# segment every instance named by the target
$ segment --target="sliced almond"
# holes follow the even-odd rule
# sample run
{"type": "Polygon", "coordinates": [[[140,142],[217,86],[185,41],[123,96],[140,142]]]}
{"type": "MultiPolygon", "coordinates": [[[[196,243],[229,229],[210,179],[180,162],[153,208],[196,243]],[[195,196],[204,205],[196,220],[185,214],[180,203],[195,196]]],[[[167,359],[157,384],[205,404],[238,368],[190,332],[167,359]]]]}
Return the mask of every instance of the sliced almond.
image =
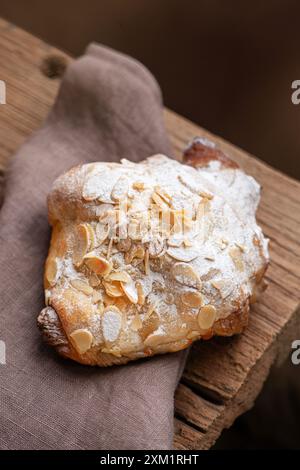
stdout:
{"type": "Polygon", "coordinates": [[[145,274],[148,275],[150,274],[149,255],[149,251],[147,248],[145,251],[144,264],[145,270],[145,274]]]}
{"type": "Polygon", "coordinates": [[[151,316],[155,311],[159,303],[159,301],[156,301],[152,303],[149,306],[148,310],[145,314],[144,321],[145,319],[145,321],[151,317],[151,316]]]}
{"type": "Polygon", "coordinates": [[[203,300],[202,296],[199,292],[187,291],[189,292],[184,292],[181,296],[182,303],[187,306],[193,308],[199,308],[202,304],[203,300]]]}
{"type": "Polygon", "coordinates": [[[137,181],[133,183],[132,186],[133,189],[140,191],[144,190],[145,186],[143,182],[141,182],[137,181]]]}
{"type": "Polygon", "coordinates": [[[240,249],[236,247],[232,247],[229,251],[229,254],[236,267],[238,271],[243,271],[244,269],[244,264],[242,258],[240,249]]]}
{"type": "Polygon", "coordinates": [[[207,200],[209,200],[213,199],[214,195],[212,193],[205,191],[200,190],[198,193],[201,197],[207,200]]]}
{"type": "Polygon", "coordinates": [[[230,295],[234,288],[231,281],[226,279],[222,279],[218,280],[213,280],[212,279],[211,284],[215,289],[219,290],[221,297],[224,299],[230,295]]]}
{"type": "Polygon", "coordinates": [[[108,171],[103,171],[101,172],[97,172],[88,174],[84,183],[82,191],[82,195],[85,200],[90,201],[97,199],[101,202],[106,203],[113,203],[110,196],[111,192],[111,185],[112,185],[110,176],[108,171]]]}
{"type": "Polygon", "coordinates": [[[201,329],[206,330],[212,327],[215,321],[216,317],[216,308],[212,305],[206,305],[201,308],[199,313],[198,316],[198,323],[201,329]]]}
{"type": "Polygon", "coordinates": [[[106,259],[95,254],[91,253],[89,253],[84,257],[84,261],[85,263],[95,274],[104,276],[108,274],[112,268],[112,266],[110,262],[106,259]]]}
{"type": "Polygon", "coordinates": [[[199,204],[196,213],[196,220],[198,220],[198,221],[209,212],[211,204],[209,199],[204,197],[199,204]]]}
{"type": "Polygon", "coordinates": [[[58,277],[58,266],[56,258],[48,257],[46,262],[45,271],[45,278],[48,283],[50,286],[54,286],[56,284],[58,277]]]}
{"type": "Polygon", "coordinates": [[[109,282],[103,281],[103,285],[108,296],[109,295],[111,297],[120,297],[124,295],[124,293],[119,282],[109,282]]]}
{"type": "Polygon", "coordinates": [[[121,351],[119,349],[111,348],[102,348],[101,351],[103,353],[110,354],[116,357],[122,357],[121,351]]]}
{"type": "Polygon", "coordinates": [[[145,301],[145,295],[143,289],[143,287],[140,281],[137,281],[136,283],[136,287],[138,295],[138,304],[140,305],[144,305],[145,301]]]}
{"type": "Polygon", "coordinates": [[[136,314],[130,325],[130,326],[133,331],[137,331],[142,328],[142,321],[139,314],[136,314]]]}
{"type": "Polygon", "coordinates": [[[193,244],[190,239],[186,238],[183,240],[183,242],[184,246],[188,248],[193,246],[193,244]]]}
{"type": "Polygon", "coordinates": [[[96,235],[92,225],[88,223],[87,222],[86,226],[89,233],[89,251],[93,250],[95,246],[96,242],[96,235]]]}
{"type": "Polygon", "coordinates": [[[70,281],[70,284],[77,290],[87,295],[92,295],[93,293],[93,288],[85,281],[78,279],[74,279],[70,281]]]}
{"type": "Polygon", "coordinates": [[[129,274],[125,271],[121,271],[117,272],[113,272],[109,274],[106,278],[107,280],[114,281],[125,282],[130,282],[131,280],[131,278],[129,274]]]}
{"type": "Polygon", "coordinates": [[[164,240],[160,237],[155,237],[154,239],[149,242],[149,254],[151,258],[155,258],[157,257],[163,252],[164,248],[164,240]]]}
{"type": "Polygon", "coordinates": [[[107,249],[107,258],[108,260],[111,256],[112,250],[114,240],[112,237],[109,241],[107,249]]]}
{"type": "Polygon", "coordinates": [[[173,258],[179,261],[189,262],[195,259],[199,256],[199,251],[195,249],[191,248],[177,247],[169,247],[167,251],[168,254],[173,258]]]}
{"type": "Polygon", "coordinates": [[[116,306],[110,306],[104,309],[102,320],[103,336],[106,342],[112,342],[116,340],[119,336],[121,330],[122,322],[122,315],[120,311],[116,306]]]}
{"type": "Polygon", "coordinates": [[[73,253],[73,262],[75,266],[80,266],[82,262],[84,257],[88,251],[90,246],[90,231],[87,226],[87,224],[81,224],[76,227],[76,236],[75,245],[73,253]]]}
{"type": "Polygon", "coordinates": [[[109,234],[109,230],[110,231],[108,226],[100,222],[99,222],[96,227],[96,232],[97,244],[98,246],[102,244],[107,238],[109,234]]]}
{"type": "Polygon", "coordinates": [[[46,306],[50,305],[51,292],[50,294],[49,290],[46,289],[44,293],[45,304],[46,306]]]}
{"type": "Polygon", "coordinates": [[[111,198],[118,201],[121,200],[126,197],[128,192],[129,186],[128,178],[125,176],[121,176],[117,181],[114,186],[111,193],[111,198]]]}
{"type": "Polygon", "coordinates": [[[182,262],[178,263],[177,263],[172,267],[171,272],[174,279],[181,284],[192,287],[196,287],[201,288],[201,281],[198,274],[196,272],[191,265],[182,262]]]}
{"type": "Polygon", "coordinates": [[[164,210],[168,209],[168,204],[166,204],[166,203],[157,192],[153,192],[151,196],[153,201],[160,209],[164,210]]]}
{"type": "Polygon", "coordinates": [[[83,354],[90,349],[93,341],[93,336],[89,330],[85,329],[80,329],[73,331],[70,335],[70,337],[75,348],[79,354],[83,354]]]}
{"type": "Polygon", "coordinates": [[[155,186],[155,191],[165,203],[169,205],[172,198],[166,191],[159,186],[155,186]]]}
{"type": "Polygon", "coordinates": [[[122,283],[121,281],[121,285],[124,292],[127,297],[130,301],[132,303],[137,304],[138,302],[138,294],[137,289],[133,280],[129,281],[131,282],[122,283]]]}
{"type": "Polygon", "coordinates": [[[173,247],[180,247],[182,244],[184,240],[184,237],[183,239],[182,235],[175,234],[170,237],[167,242],[168,246],[173,247]]]}
{"type": "Polygon", "coordinates": [[[168,342],[171,342],[169,338],[164,334],[155,332],[151,334],[144,340],[144,346],[149,347],[155,347],[168,342]]]}

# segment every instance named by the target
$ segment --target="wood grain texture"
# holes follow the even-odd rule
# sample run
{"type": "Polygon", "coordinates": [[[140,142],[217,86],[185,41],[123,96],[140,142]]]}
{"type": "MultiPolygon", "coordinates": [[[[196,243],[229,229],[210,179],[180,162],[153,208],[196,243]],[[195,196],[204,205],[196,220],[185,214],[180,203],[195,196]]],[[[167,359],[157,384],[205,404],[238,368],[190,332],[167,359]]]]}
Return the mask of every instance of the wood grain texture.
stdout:
{"type": "MultiPolygon", "coordinates": [[[[248,328],[242,335],[232,338],[217,338],[207,342],[198,342],[193,346],[181,381],[176,392],[175,403],[175,448],[180,449],[209,449],[224,429],[231,425],[235,418],[252,406],[273,364],[282,361],[290,351],[291,341],[300,335],[300,317],[299,313],[300,299],[300,249],[299,245],[300,227],[300,183],[274,170],[259,160],[170,111],[165,109],[165,123],[178,159],[188,141],[196,135],[206,136],[217,142],[221,148],[263,185],[263,197],[258,213],[258,219],[271,243],[271,264],[267,274],[269,286],[258,304],[253,307],[248,328]]],[[[0,79],[5,81],[7,89],[7,105],[0,105],[0,169],[4,169],[9,158],[28,136],[41,124],[54,100],[59,84],[59,79],[49,78],[45,74],[55,76],[61,73],[64,64],[71,60],[67,55],[46,44],[12,25],[0,19],[0,79]]]]}

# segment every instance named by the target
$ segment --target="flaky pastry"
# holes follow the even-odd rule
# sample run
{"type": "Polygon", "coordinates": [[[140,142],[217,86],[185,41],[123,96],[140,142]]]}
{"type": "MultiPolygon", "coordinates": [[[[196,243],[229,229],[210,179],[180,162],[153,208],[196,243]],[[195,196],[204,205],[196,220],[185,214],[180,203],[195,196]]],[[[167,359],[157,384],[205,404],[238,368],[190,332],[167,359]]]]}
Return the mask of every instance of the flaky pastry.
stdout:
{"type": "Polygon", "coordinates": [[[139,163],[123,160],[119,163],[92,163],[76,167],[56,179],[48,199],[49,219],[52,229],[52,237],[44,275],[46,306],[38,316],[38,324],[46,340],[62,355],[84,364],[106,366],[158,354],[177,351],[186,348],[196,339],[208,339],[215,335],[229,336],[241,332],[247,323],[250,304],[265,285],[263,278],[268,262],[268,241],[256,223],[255,214],[259,200],[260,187],[252,177],[247,175],[228,157],[211,142],[197,137],[185,151],[182,163],[161,155],[155,155],[139,163]]]}

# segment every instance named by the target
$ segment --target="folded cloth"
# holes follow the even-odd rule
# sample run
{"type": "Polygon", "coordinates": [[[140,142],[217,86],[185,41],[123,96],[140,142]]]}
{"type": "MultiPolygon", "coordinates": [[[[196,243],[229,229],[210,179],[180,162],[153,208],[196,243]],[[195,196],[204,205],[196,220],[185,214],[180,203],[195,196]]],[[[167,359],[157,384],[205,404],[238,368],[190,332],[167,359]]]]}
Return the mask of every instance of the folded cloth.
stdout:
{"type": "Polygon", "coordinates": [[[64,76],[56,102],[45,123],[15,155],[9,168],[4,202],[0,212],[0,314],[0,340],[6,344],[6,365],[0,365],[0,449],[168,449],[172,447],[173,431],[173,395],[184,365],[185,352],[162,356],[126,365],[105,369],[83,366],[60,358],[44,343],[36,326],[36,317],[44,305],[42,280],[44,263],[48,248],[50,230],[47,220],[46,197],[54,180],[59,174],[80,163],[94,161],[117,161],[123,157],[137,161],[157,152],[171,154],[162,118],[161,95],[157,83],[148,71],[136,61],[102,46],[91,45],[84,56],[69,66],[64,76]]]}

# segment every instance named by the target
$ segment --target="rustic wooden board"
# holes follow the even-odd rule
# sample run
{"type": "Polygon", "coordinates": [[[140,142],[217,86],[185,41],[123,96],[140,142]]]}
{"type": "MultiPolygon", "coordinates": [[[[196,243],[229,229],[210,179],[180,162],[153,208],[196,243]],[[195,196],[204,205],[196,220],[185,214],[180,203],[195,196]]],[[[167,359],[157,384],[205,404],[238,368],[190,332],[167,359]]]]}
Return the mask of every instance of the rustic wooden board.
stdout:
{"type": "MultiPolygon", "coordinates": [[[[251,407],[265,380],[272,364],[282,360],[289,354],[292,339],[300,337],[300,288],[300,248],[299,244],[300,228],[300,183],[274,170],[255,158],[170,111],[166,110],[164,119],[178,159],[187,142],[196,135],[208,136],[214,140],[262,184],[264,190],[258,218],[266,234],[271,240],[271,264],[267,276],[270,285],[259,303],[253,308],[249,326],[243,335],[227,339],[221,338],[195,344],[191,351],[181,382],[176,392],[175,445],[176,449],[209,449],[225,427],[229,427],[236,417],[251,407]]],[[[4,169],[8,159],[34,129],[39,127],[54,100],[60,80],[46,75],[60,75],[64,63],[71,60],[67,55],[48,45],[12,25],[0,19],[0,79],[7,83],[7,104],[0,107],[0,168],[4,169]]]]}

